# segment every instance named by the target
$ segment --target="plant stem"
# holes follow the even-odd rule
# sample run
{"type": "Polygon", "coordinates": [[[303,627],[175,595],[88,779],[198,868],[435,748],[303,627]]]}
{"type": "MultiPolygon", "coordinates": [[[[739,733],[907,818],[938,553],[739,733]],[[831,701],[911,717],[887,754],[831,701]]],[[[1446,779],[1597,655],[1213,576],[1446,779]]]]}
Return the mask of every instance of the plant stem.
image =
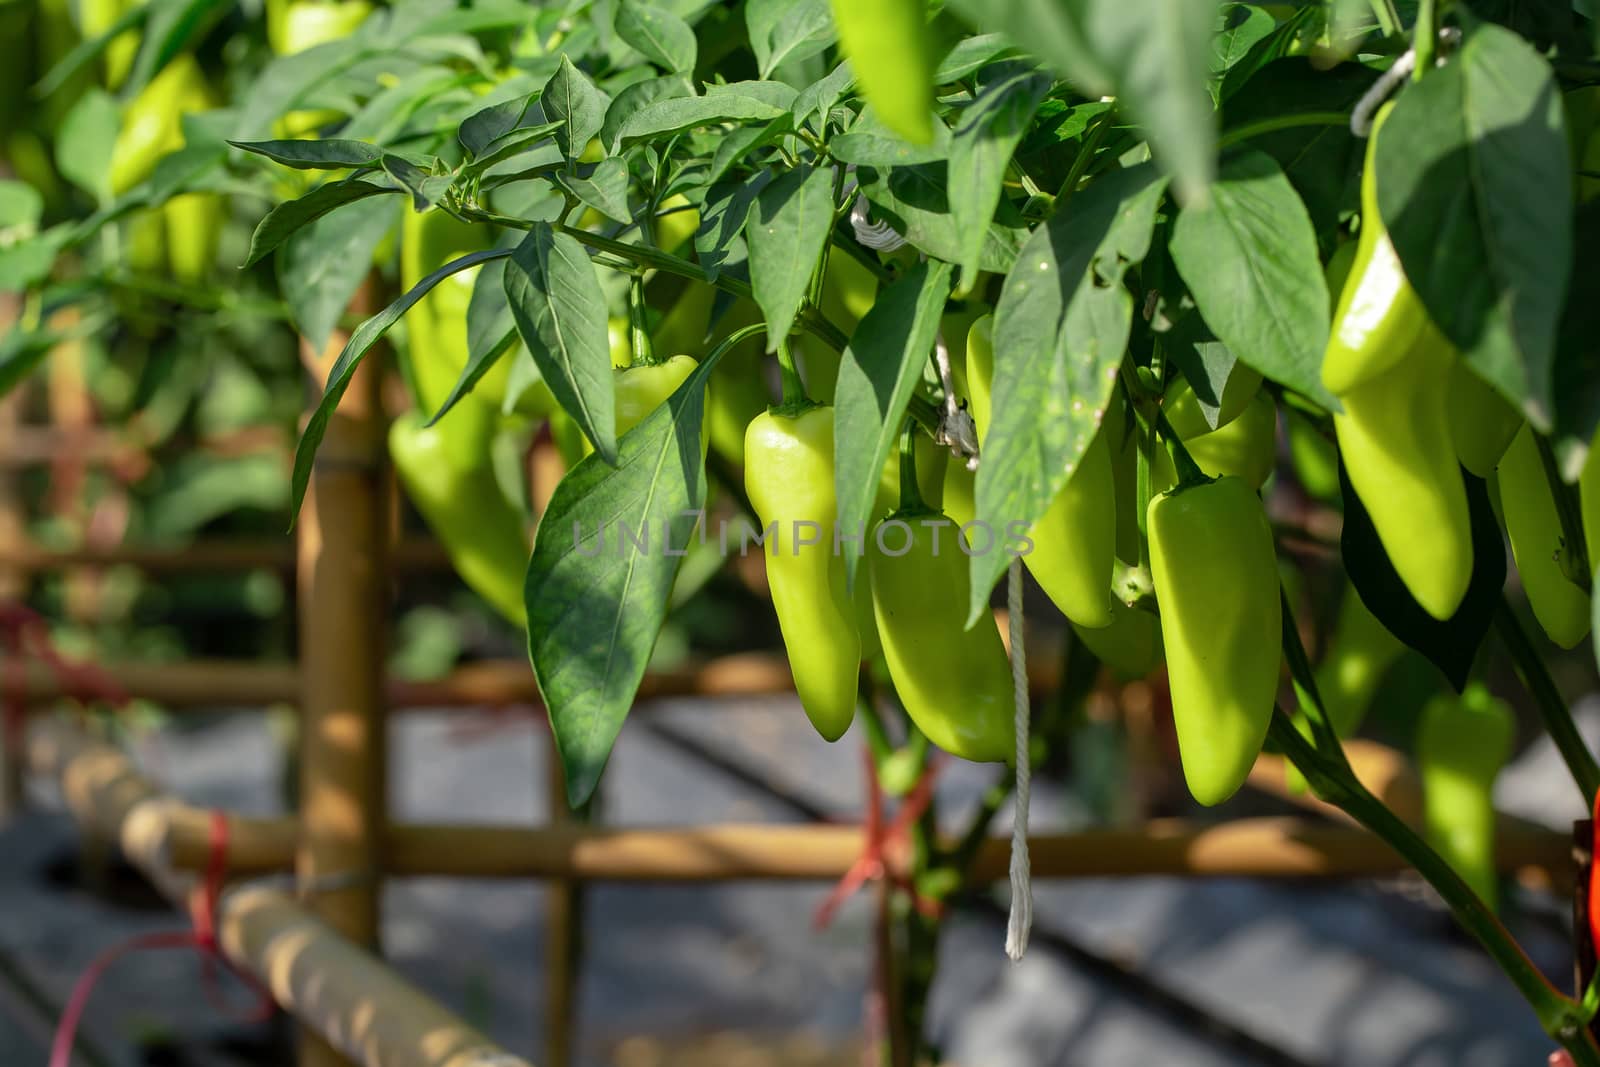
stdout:
{"type": "Polygon", "coordinates": [[[1522,681],[1533,699],[1544,726],[1565,762],[1587,808],[1600,788],[1600,768],[1574,723],[1568,708],[1530,637],[1502,594],[1495,611],[1494,623],[1522,681]]]}
{"type": "Polygon", "coordinates": [[[899,460],[900,490],[898,512],[925,512],[930,510],[921,495],[917,477],[915,457],[915,430],[913,425],[908,423],[901,433],[899,460]]]}
{"type": "Polygon", "coordinates": [[[1397,36],[1401,31],[1400,18],[1392,0],[1368,0],[1371,8],[1379,23],[1380,29],[1386,37],[1397,36]]]}
{"type": "Polygon", "coordinates": [[[1168,446],[1178,478],[1177,488],[1206,483],[1216,480],[1204,473],[1188,452],[1177,433],[1173,429],[1163,413],[1158,410],[1156,416],[1156,423],[1162,438],[1168,446]]]}
{"type": "Polygon", "coordinates": [[[1095,126],[1087,132],[1068,173],[1054,200],[1054,210],[1060,210],[1076,189],[1093,160],[1094,155],[1112,124],[1113,107],[1109,107],[1093,120],[1095,126]]]}
{"type": "Polygon", "coordinates": [[[1413,29],[1412,44],[1416,54],[1416,63],[1412,73],[1412,81],[1419,81],[1433,67],[1437,41],[1437,21],[1435,0],[1419,0],[1417,16],[1413,29]]]}
{"type": "Polygon", "coordinates": [[[1274,715],[1268,735],[1322,798],[1336,805],[1392,847],[1434,887],[1461,926],[1479,941],[1530,1004],[1547,1034],[1566,1048],[1578,1067],[1600,1067],[1600,1054],[1581,1021],[1580,1006],[1549,983],[1491,911],[1479,899],[1454,870],[1420,836],[1362,786],[1350,770],[1331,761],[1307,742],[1280,709],[1274,715]]]}
{"type": "Polygon", "coordinates": [[[782,394],[779,410],[787,414],[796,414],[818,405],[806,393],[804,383],[795,365],[787,338],[778,342],[777,354],[782,380],[782,394]]]}
{"type": "Polygon", "coordinates": [[[1351,118],[1348,113],[1331,111],[1311,111],[1270,117],[1242,124],[1224,131],[1219,135],[1218,148],[1223,149],[1258,136],[1286,129],[1314,126],[1347,126],[1351,118]]]}
{"type": "Polygon", "coordinates": [[[1580,501],[1576,487],[1567,483],[1561,478],[1559,468],[1548,440],[1544,435],[1534,432],[1533,436],[1538,450],[1545,477],[1558,511],[1562,530],[1562,548],[1559,556],[1564,576],[1586,591],[1591,588],[1594,562],[1588,558],[1587,547],[1582,522],[1580,501]]]}
{"type": "Polygon", "coordinates": [[[629,306],[631,366],[650,366],[659,362],[655,357],[645,318],[647,306],[644,295],[642,273],[635,271],[629,277],[629,306]]]}

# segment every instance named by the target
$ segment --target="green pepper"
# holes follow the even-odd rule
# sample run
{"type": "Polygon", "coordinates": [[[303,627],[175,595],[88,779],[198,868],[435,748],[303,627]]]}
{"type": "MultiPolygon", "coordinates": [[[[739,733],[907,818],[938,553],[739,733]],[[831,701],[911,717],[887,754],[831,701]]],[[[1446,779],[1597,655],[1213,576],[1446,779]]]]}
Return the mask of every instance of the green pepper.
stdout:
{"type": "Polygon", "coordinates": [[[199,285],[209,277],[216,262],[225,218],[224,200],[216,193],[196,192],[179,195],[169,200],[162,208],[162,217],[166,232],[165,240],[167,264],[173,278],[188,285],[199,285]]]}
{"type": "Polygon", "coordinates": [[[1072,624],[1074,633],[1100,662],[1125,679],[1145,678],[1162,660],[1162,633],[1160,620],[1156,614],[1130,605],[1113,596],[1111,624],[1102,628],[1085,628],[1072,624]]]}
{"type": "Polygon", "coordinates": [[[831,6],[843,56],[849,59],[861,92],[885,126],[908,141],[924,145],[932,140],[933,81],[935,66],[934,46],[928,24],[928,0],[832,0],[831,6]]]}
{"type": "Polygon", "coordinates": [[[1261,393],[1262,375],[1244,364],[1237,364],[1226,380],[1219,403],[1219,409],[1215,427],[1206,422],[1196,392],[1186,379],[1179,378],[1167,389],[1162,402],[1162,411],[1173,430],[1186,442],[1220,430],[1242,416],[1261,393]]]}
{"type": "Polygon", "coordinates": [[[793,416],[774,411],[760,414],[748,426],[744,451],[746,492],[764,530],[776,525],[766,561],[767,578],[801,704],[814,727],[825,740],[834,741],[844,734],[855,715],[862,650],[856,605],[848,589],[843,555],[835,547],[833,519],[836,513],[833,464],[833,408],[818,405],[793,416]]]}
{"type": "Polygon", "coordinates": [[[1418,604],[1441,621],[1452,616],[1465,596],[1473,571],[1473,551],[1467,497],[1451,438],[1446,384],[1456,356],[1447,342],[1438,335],[1417,345],[1403,361],[1341,397],[1345,411],[1335,416],[1335,428],[1349,481],[1371,517],[1376,532],[1397,573],[1418,604]]]}
{"type": "Polygon", "coordinates": [[[1589,593],[1566,577],[1560,560],[1566,548],[1559,510],[1548,481],[1532,427],[1523,426],[1500,462],[1495,479],[1501,510],[1516,566],[1534,615],[1551,640],[1563,648],[1572,649],[1589,633],[1591,616],[1589,593]]]}
{"type": "Polygon", "coordinates": [[[1487,479],[1505,454],[1523,421],[1516,409],[1463,360],[1457,359],[1449,384],[1449,402],[1452,440],[1459,461],[1471,474],[1487,479]]]}
{"type": "MultiPolygon", "coordinates": [[[[431,416],[447,401],[469,359],[467,316],[473,289],[480,267],[476,266],[445,277],[408,311],[405,318],[409,336],[408,363],[420,406],[431,416]]],[[[469,253],[493,246],[493,233],[487,226],[464,223],[438,208],[424,213],[406,212],[401,227],[401,284],[406,290],[440,267],[469,253]]],[[[502,357],[445,418],[481,424],[477,432],[458,431],[460,441],[487,440],[497,427],[513,357],[502,357]]]]}
{"type": "Polygon", "coordinates": [[[121,262],[137,274],[146,275],[160,275],[168,269],[166,215],[159,209],[145,209],[130,214],[121,226],[122,246],[121,262]]]}
{"type": "Polygon", "coordinates": [[[476,464],[460,465],[461,448],[448,439],[457,430],[446,420],[429,428],[425,414],[412,409],[395,418],[389,430],[389,449],[394,468],[411,501],[439,539],[459,576],[505,618],[525,628],[527,619],[523,588],[530,548],[523,516],[502,494],[485,450],[476,464]]]}
{"type": "Polygon", "coordinates": [[[117,197],[148,177],[162,158],[183,147],[185,143],[180,120],[184,113],[208,109],[211,103],[211,95],[203,74],[192,55],[185,53],[173,58],[127,106],[112,151],[109,172],[110,190],[117,197]]]}
{"type": "Polygon", "coordinates": [[[1335,444],[1307,417],[1290,413],[1286,419],[1286,435],[1290,461],[1300,485],[1310,497],[1325,501],[1337,501],[1340,493],[1337,450],[1335,444]]]}
{"type": "Polygon", "coordinates": [[[870,579],[877,629],[893,685],[913,722],[932,741],[955,756],[978,762],[1001,762],[1013,758],[1014,695],[1008,657],[996,622],[980,621],[970,632],[964,628],[969,592],[969,560],[959,542],[959,528],[944,514],[925,507],[898,510],[869,534],[865,560],[870,579]]]}
{"type": "MultiPolygon", "coordinates": [[[[1062,489],[1027,534],[1034,547],[1021,558],[1036,581],[1069,620],[1087,629],[1108,626],[1112,621],[1111,579],[1117,542],[1115,485],[1110,448],[1104,431],[1095,434],[1062,489]]],[[[967,339],[966,374],[971,396],[970,408],[981,444],[989,425],[993,368],[992,316],[987,315],[974,322],[967,339]]]]}
{"type": "Polygon", "coordinates": [[[1347,585],[1341,600],[1339,613],[1325,653],[1314,674],[1319,694],[1333,726],[1340,737],[1350,737],[1359,729],[1382,677],[1406,648],[1370,611],[1354,588],[1347,585]]]}
{"type": "Polygon", "coordinates": [[[1180,487],[1151,499],[1147,514],[1152,573],[1160,611],[1174,720],[1184,775],[1192,795],[1203,805],[1215,805],[1231,797],[1245,780],[1262,747],[1274,708],[1280,672],[1281,600],[1273,537],[1261,502],[1251,484],[1233,475],[1180,487]]]}
{"type": "Polygon", "coordinates": [[[1139,452],[1136,425],[1117,404],[1107,414],[1103,424],[1112,463],[1115,495],[1116,557],[1126,563],[1133,564],[1140,561],[1143,537],[1140,531],[1137,477],[1139,452]]]}
{"type": "Polygon", "coordinates": [[[311,0],[266,0],[268,42],[273,52],[279,56],[293,55],[319,45],[349,36],[373,12],[373,6],[365,0],[339,0],[335,2],[319,2],[311,0]]]}
{"type": "Polygon", "coordinates": [[[1423,795],[1426,837],[1491,910],[1498,907],[1498,889],[1494,851],[1496,816],[1493,805],[1493,783],[1511,754],[1515,730],[1515,719],[1506,704],[1492,695],[1482,683],[1474,682],[1457,698],[1441,693],[1424,706],[1416,737],[1416,757],[1423,795]]]}
{"type": "Polygon", "coordinates": [[[1392,104],[1380,110],[1368,142],[1361,189],[1361,222],[1356,257],[1334,313],[1333,328],[1323,358],[1321,373],[1323,384],[1338,396],[1374,379],[1396,366],[1414,347],[1436,343],[1425,307],[1406,277],[1382,221],[1377,202],[1375,158],[1380,129],[1392,104]]]}
{"type": "MultiPolygon", "coordinates": [[[[1259,490],[1275,468],[1277,415],[1270,393],[1259,387],[1259,379],[1256,375],[1258,386],[1239,406],[1238,416],[1221,422],[1215,430],[1209,430],[1195,407],[1191,418],[1185,412],[1185,400],[1192,401],[1194,394],[1188,383],[1180,381],[1168,392],[1178,407],[1180,422],[1169,421],[1202,471],[1209,476],[1237,475],[1259,490]],[[1190,437],[1183,428],[1199,428],[1199,432],[1190,437]]],[[[1152,491],[1162,492],[1176,484],[1177,476],[1169,455],[1160,449],[1152,459],[1152,491]]]]}
{"type": "MultiPolygon", "coordinates": [[[[692,356],[680,354],[658,362],[613,369],[615,432],[619,438],[634,427],[659,406],[692,374],[698,363],[692,356]]],[[[585,457],[593,451],[593,444],[584,437],[581,442],[581,452],[585,457]]],[[[708,435],[701,434],[701,450],[704,457],[709,441],[708,435]]],[[[710,390],[708,386],[706,399],[709,404],[710,390]]]]}
{"type": "MultiPolygon", "coordinates": [[[[128,30],[117,35],[105,48],[102,58],[106,86],[114,91],[121,86],[131,69],[138,52],[141,40],[140,32],[128,30]]],[[[107,32],[132,5],[124,0],[78,0],[77,7],[78,22],[81,35],[85,40],[92,40],[107,32]]]]}

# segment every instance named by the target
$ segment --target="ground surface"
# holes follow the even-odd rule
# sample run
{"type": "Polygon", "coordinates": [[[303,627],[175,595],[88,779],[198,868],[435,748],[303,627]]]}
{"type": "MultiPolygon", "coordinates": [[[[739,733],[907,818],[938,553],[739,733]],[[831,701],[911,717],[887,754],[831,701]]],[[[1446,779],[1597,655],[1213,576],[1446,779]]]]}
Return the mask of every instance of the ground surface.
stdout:
{"type": "MultiPolygon", "coordinates": [[[[1040,936],[1022,965],[1004,961],[1002,922],[988,914],[959,915],[949,926],[930,1027],[953,1061],[975,1067],[1288,1064],[1467,1067],[1541,1064],[1549,1047],[1527,1010],[1481,952],[1460,940],[1425,896],[1393,885],[1299,885],[1150,879],[1042,884],[1036,897],[1040,936]]],[[[861,1027],[871,906],[865,896],[846,905],[831,928],[818,935],[809,922],[825,886],[727,885],[703,887],[598,887],[590,893],[580,1029],[583,1063],[662,1067],[684,1062],[758,1065],[847,1063],[861,1027]]],[[[848,819],[862,796],[857,750],[823,745],[786,699],[711,708],[680,702],[637,717],[625,731],[606,776],[606,819],[620,823],[796,820],[795,807],[693,755],[695,745],[733,759],[790,798],[848,819]]],[[[95,953],[131,933],[178,928],[176,917],[113,879],[110,899],[73,885],[73,830],[36,782],[38,809],[0,833],[0,1065],[44,1064],[48,1016],[95,953]]],[[[419,879],[392,883],[386,893],[385,944],[402,971],[516,1051],[536,1059],[541,1039],[541,890],[532,885],[419,879]]],[[[462,732],[469,716],[421,713],[396,719],[392,735],[392,805],[397,818],[531,822],[543,808],[543,747],[530,720],[513,720],[491,731],[462,732]]],[[[125,958],[110,972],[89,1008],[85,1065],[270,1063],[281,1029],[232,1025],[206,1005],[190,955],[161,952],[125,958]]],[[[280,762],[260,716],[224,715],[147,742],[141,753],[152,774],[192,801],[258,812],[275,811],[280,762]]],[[[1559,765],[1536,749],[1502,780],[1504,805],[1558,825],[1573,814],[1559,765]]],[[[1565,984],[1566,948],[1553,922],[1524,915],[1515,924],[1540,965],[1565,984]]],[[[952,814],[973,803],[987,776],[981,769],[952,766],[941,783],[941,804],[952,814]]],[[[1073,804],[1060,788],[1036,793],[1035,828],[1073,825],[1073,804]]]]}

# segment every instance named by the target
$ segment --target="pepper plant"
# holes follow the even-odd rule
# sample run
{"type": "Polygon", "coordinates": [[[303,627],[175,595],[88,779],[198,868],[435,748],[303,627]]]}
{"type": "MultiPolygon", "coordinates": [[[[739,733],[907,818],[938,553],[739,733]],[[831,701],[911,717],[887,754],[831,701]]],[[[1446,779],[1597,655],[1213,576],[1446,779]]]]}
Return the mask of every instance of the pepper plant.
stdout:
{"type": "MultiPolygon", "coordinates": [[[[1590,629],[1600,466],[1587,457],[1599,423],[1600,70],[1594,5],[1467,0],[1157,3],[1152,0],[707,0],[292,2],[153,0],[115,15],[83,16],[34,91],[61,116],[34,186],[62,176],[78,188],[50,199],[15,181],[0,188],[0,284],[24,294],[23,316],[0,350],[0,381],[13,384],[49,353],[53,311],[111,312],[130,283],[176,304],[206,307],[210,288],[265,293],[311,346],[351,328],[298,444],[291,491],[298,505],[327,422],[360,363],[395,353],[413,408],[394,420],[390,451],[402,481],[467,582],[525,634],[574,805],[594,791],[719,497],[745,503],[764,532],[772,599],[805,713],[830,742],[861,722],[887,788],[904,793],[923,775],[930,740],[959,757],[1009,764],[969,833],[949,844],[920,824],[913,873],[924,897],[951,897],[1018,767],[1016,678],[990,604],[1019,557],[1078,637],[1072,647],[1129,677],[1166,666],[1186,783],[1201,805],[1228,800],[1265,746],[1409,860],[1500,965],[1574,1063],[1600,1064],[1586,1027],[1597,1000],[1563,995],[1536,971],[1495,916],[1485,796],[1508,742],[1502,707],[1482,688],[1480,651],[1495,630],[1590,806],[1600,779],[1545,665],[1551,651],[1507,603],[1503,528],[1536,620],[1556,645],[1574,647],[1590,629]],[[1359,784],[1341,750],[1403,646],[1429,659],[1450,697],[1429,704],[1419,758],[1432,793],[1425,828],[1408,826],[1359,784]],[[1297,605],[1279,592],[1280,537],[1265,502],[1298,491],[1342,509],[1343,620],[1321,668],[1302,649],[1297,605]],[[495,475],[495,455],[533,432],[549,433],[569,468],[536,522],[495,475]],[[243,240],[193,249],[198,205],[222,204],[243,240]],[[345,318],[359,291],[376,312],[345,318]],[[166,258],[140,249],[164,233],[166,258]]],[[[905,912],[905,1021],[914,1037],[932,969],[933,920],[905,912]]]]}

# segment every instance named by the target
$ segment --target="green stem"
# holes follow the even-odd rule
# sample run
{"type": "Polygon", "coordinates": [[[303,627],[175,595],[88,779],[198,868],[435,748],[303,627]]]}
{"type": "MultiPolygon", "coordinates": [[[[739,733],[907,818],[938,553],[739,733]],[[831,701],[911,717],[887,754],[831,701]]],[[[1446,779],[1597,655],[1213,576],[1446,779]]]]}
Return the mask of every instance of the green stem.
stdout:
{"type": "Polygon", "coordinates": [[[1190,486],[1209,483],[1216,480],[1204,473],[1188,452],[1179,436],[1171,427],[1164,414],[1158,410],[1156,415],[1158,428],[1162,438],[1166,443],[1173,460],[1178,479],[1176,488],[1180,489],[1190,486]]]}
{"type": "Polygon", "coordinates": [[[1583,1026],[1579,1005],[1550,984],[1495,916],[1444,859],[1411,828],[1362,786],[1348,768],[1328,759],[1303,738],[1284,713],[1275,713],[1268,733],[1271,740],[1304,776],[1320,796],[1339,807],[1392,847],[1433,886],[1461,926],[1482,945],[1533,1008],[1546,1033],[1565,1048],[1579,1067],[1600,1067],[1600,1053],[1583,1026]]]}
{"type": "Polygon", "coordinates": [[[1106,134],[1111,127],[1114,107],[1109,107],[1094,120],[1094,126],[1086,133],[1067,175],[1054,199],[1054,208],[1059,211],[1074,192],[1088,169],[1106,134]]]}
{"type": "Polygon", "coordinates": [[[1416,63],[1412,73],[1412,81],[1418,81],[1433,68],[1437,41],[1437,20],[1435,0],[1419,0],[1417,16],[1413,29],[1412,42],[1416,55],[1416,63]]]}
{"type": "Polygon", "coordinates": [[[922,497],[917,479],[915,455],[915,428],[909,423],[901,433],[899,470],[900,482],[900,492],[898,512],[917,513],[931,510],[922,497]]]}
{"type": "Polygon", "coordinates": [[[1594,562],[1588,558],[1581,513],[1581,507],[1577,490],[1561,478],[1558,465],[1548,440],[1544,435],[1534,432],[1533,436],[1538,450],[1545,477],[1558,511],[1562,530],[1562,547],[1559,557],[1564,575],[1575,584],[1587,591],[1591,588],[1594,562]]]}
{"type": "Polygon", "coordinates": [[[807,395],[803,380],[798,372],[787,338],[778,342],[777,356],[782,380],[782,397],[778,410],[784,414],[795,415],[819,405],[807,395]]]}
{"type": "Polygon", "coordinates": [[[1301,709],[1310,726],[1317,749],[1327,758],[1334,758],[1347,772],[1349,768],[1336,728],[1327,712],[1317,687],[1314,670],[1300,636],[1287,589],[1280,585],[1280,601],[1282,613],[1282,644],[1301,709]]]}
{"type": "Polygon", "coordinates": [[[1269,117],[1242,124],[1224,131],[1219,135],[1218,148],[1223,149],[1253,138],[1281,130],[1311,126],[1347,126],[1351,118],[1348,113],[1331,111],[1312,111],[1269,117]]]}
{"type": "Polygon", "coordinates": [[[1582,738],[1556,685],[1530,637],[1502,594],[1495,611],[1494,623],[1512,659],[1518,674],[1534,701],[1542,722],[1565,762],[1588,807],[1600,789],[1600,766],[1582,738]]]}
{"type": "Polygon", "coordinates": [[[1394,5],[1393,0],[1369,0],[1370,5],[1377,20],[1381,31],[1387,37],[1397,36],[1401,31],[1401,24],[1398,12],[1394,5]]]}
{"type": "Polygon", "coordinates": [[[635,271],[629,277],[629,306],[631,366],[652,366],[659,362],[654,353],[645,318],[647,307],[644,295],[644,286],[642,273],[635,271]]]}

